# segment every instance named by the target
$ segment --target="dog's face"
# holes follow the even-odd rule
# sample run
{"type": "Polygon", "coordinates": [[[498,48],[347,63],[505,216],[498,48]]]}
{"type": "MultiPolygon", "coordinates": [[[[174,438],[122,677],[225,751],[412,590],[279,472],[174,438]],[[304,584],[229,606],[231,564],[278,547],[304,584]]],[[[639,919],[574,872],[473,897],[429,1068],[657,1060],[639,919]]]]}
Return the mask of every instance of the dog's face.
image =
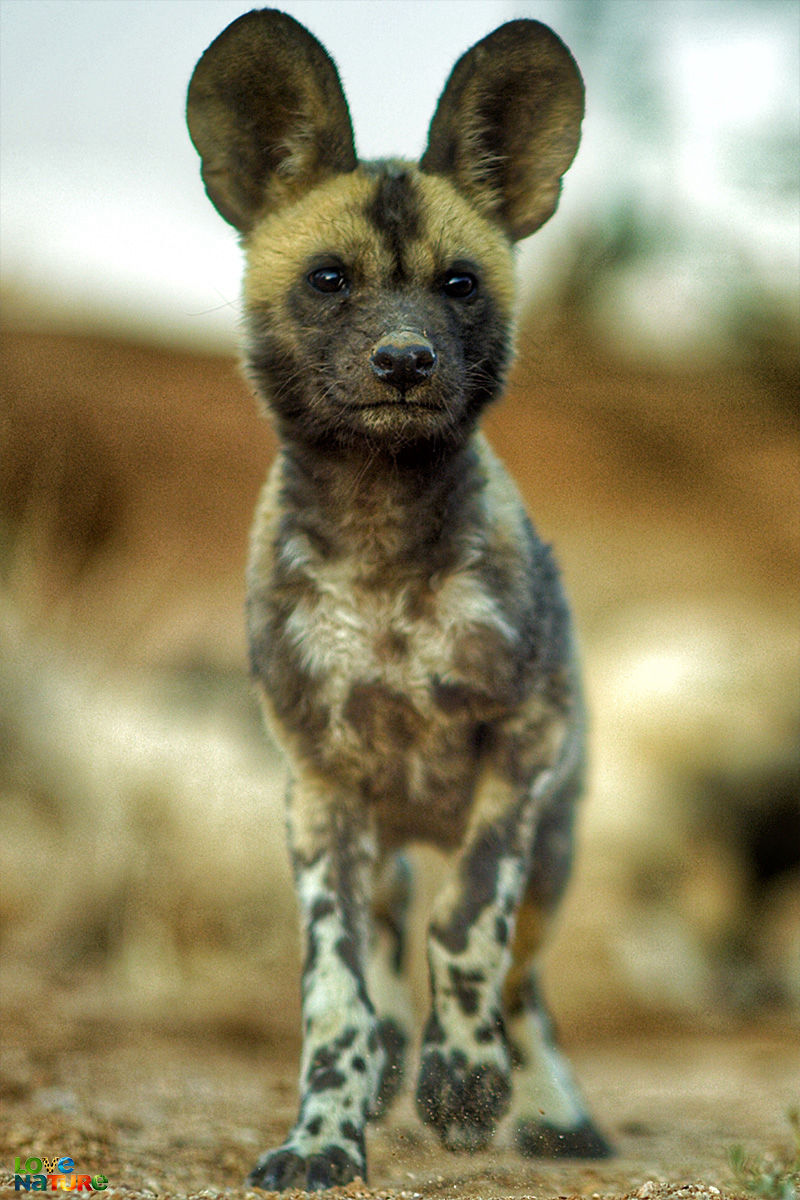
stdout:
{"type": "Polygon", "coordinates": [[[556,208],[561,178],[576,150],[584,97],[580,76],[568,51],[550,30],[532,21],[510,22],[477,44],[455,66],[431,123],[428,147],[419,165],[392,161],[358,164],[348,110],[334,65],[316,39],[287,15],[264,9],[247,14],[227,28],[199,61],[189,89],[188,119],[210,197],[223,216],[241,231],[246,260],[244,292],[246,365],[253,382],[274,413],[283,438],[341,446],[361,440],[393,450],[422,442],[458,444],[468,436],[480,412],[501,387],[511,351],[512,243],[541,225],[556,208]]]}
{"type": "Polygon", "coordinates": [[[268,400],[284,431],[336,442],[361,437],[394,447],[429,439],[460,440],[502,381],[509,354],[513,267],[508,240],[447,182],[409,165],[384,164],[340,175],[311,190],[297,202],[261,219],[247,240],[244,294],[247,366],[254,384],[268,400]]]}

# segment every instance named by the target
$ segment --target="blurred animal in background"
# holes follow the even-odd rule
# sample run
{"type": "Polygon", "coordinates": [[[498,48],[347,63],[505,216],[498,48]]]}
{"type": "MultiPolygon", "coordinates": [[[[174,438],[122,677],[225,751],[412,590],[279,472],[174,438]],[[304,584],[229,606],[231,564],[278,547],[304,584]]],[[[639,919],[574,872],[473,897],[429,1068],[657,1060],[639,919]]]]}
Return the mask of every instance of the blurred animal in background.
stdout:
{"type": "Polygon", "coordinates": [[[431,842],[452,854],[452,870],[434,900],[427,941],[432,1006],[423,1036],[416,1108],[449,1149],[482,1148],[508,1111],[514,1145],[528,1155],[605,1156],[609,1149],[590,1119],[554,1037],[538,982],[537,956],[570,873],[574,813],[584,767],[584,715],[569,612],[552,555],[533,530],[516,489],[477,429],[482,412],[503,390],[511,355],[513,282],[511,246],[550,218],[579,140],[584,85],[564,43],[538,21],[512,21],[486,37],[458,60],[438,104],[420,165],[397,161],[357,163],[349,114],[335,67],[318,41],[288,15],[262,9],[235,20],[204,53],[189,84],[187,119],[210,200],[243,237],[245,369],[274,420],[281,446],[256,516],[247,582],[250,659],[269,724],[291,768],[287,823],[304,936],[300,1113],[283,1146],[261,1157],[249,1181],[268,1189],[328,1187],[366,1174],[365,1124],[386,1110],[399,1087],[411,1032],[406,985],[409,875],[401,850],[407,843],[431,842]]]}

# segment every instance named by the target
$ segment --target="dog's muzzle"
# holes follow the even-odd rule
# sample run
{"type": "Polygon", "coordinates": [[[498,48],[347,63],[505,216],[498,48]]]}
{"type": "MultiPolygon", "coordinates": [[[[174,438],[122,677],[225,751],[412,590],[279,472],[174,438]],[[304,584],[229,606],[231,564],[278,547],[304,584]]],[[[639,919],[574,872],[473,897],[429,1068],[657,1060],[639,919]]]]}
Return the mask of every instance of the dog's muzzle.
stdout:
{"type": "Polygon", "coordinates": [[[374,346],[370,358],[371,369],[380,381],[396,388],[402,395],[429,379],[436,369],[437,355],[431,342],[416,330],[400,330],[390,332],[374,346]]]}

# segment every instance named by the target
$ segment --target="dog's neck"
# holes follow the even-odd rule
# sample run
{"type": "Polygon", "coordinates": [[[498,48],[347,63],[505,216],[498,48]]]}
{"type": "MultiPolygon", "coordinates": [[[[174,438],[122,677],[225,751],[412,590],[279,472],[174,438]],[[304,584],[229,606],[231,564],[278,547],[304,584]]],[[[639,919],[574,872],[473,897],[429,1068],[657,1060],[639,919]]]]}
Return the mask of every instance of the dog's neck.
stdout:
{"type": "Polygon", "coordinates": [[[422,443],[393,454],[379,447],[361,445],[331,449],[288,442],[282,447],[281,506],[293,529],[306,535],[318,553],[328,559],[351,556],[376,568],[404,563],[411,569],[442,570],[458,557],[461,531],[476,528],[484,483],[477,446],[474,437],[456,449],[422,443]]]}

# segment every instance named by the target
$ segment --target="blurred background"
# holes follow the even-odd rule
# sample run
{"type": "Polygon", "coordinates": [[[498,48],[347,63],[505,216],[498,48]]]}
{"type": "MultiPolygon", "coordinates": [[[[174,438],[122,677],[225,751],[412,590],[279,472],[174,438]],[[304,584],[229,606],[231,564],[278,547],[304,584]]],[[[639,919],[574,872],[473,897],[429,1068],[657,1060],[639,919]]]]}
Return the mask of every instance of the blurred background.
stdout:
{"type": "MultiPolygon", "coordinates": [[[[593,764],[575,880],[550,955],[547,978],[555,1010],[573,1037],[676,1021],[700,1027],[800,1010],[800,707],[798,338],[800,334],[800,18],[795,0],[419,0],[288,0],[282,5],[320,37],[340,67],[362,157],[420,154],[436,100],[455,58],[493,27],[517,15],[551,23],[579,60],[589,97],[582,145],[556,218],[519,251],[519,353],[508,396],[486,423],[491,438],[519,481],[542,535],[555,543],[576,611],[589,683],[593,764]]],[[[283,769],[261,726],[246,675],[242,616],[244,563],[250,514],[275,443],[235,367],[240,257],[234,234],[208,205],[182,117],[186,85],[199,54],[247,5],[234,0],[3,0],[0,16],[2,395],[0,407],[0,939],[7,995],[91,983],[92,1004],[161,1020],[295,1031],[297,983],[295,912],[283,842],[283,769]]]]}

